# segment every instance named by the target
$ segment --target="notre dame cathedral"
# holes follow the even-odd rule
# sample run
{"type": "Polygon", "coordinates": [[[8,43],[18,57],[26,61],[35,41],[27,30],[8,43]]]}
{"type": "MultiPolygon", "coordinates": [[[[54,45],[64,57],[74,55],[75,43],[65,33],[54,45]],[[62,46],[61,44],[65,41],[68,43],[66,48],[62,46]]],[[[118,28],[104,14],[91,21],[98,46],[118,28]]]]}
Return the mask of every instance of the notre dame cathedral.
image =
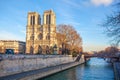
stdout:
{"type": "Polygon", "coordinates": [[[30,53],[35,54],[41,51],[42,48],[42,53],[44,53],[44,50],[49,49],[51,47],[52,47],[57,44],[56,35],[56,18],[55,14],[52,10],[48,10],[44,12],[43,16],[42,25],[41,22],[41,16],[36,12],[30,12],[28,13],[26,33],[26,53],[30,53]]]}

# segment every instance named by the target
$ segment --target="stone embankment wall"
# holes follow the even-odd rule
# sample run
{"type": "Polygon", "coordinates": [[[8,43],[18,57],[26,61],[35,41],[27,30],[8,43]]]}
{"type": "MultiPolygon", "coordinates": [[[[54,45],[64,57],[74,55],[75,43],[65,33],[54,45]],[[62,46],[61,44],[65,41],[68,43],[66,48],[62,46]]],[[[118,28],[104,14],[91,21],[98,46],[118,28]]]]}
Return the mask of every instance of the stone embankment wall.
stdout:
{"type": "Polygon", "coordinates": [[[115,76],[115,80],[120,80],[120,62],[114,62],[113,65],[114,72],[115,76]]]}
{"type": "MultiPolygon", "coordinates": [[[[15,78],[18,80],[40,80],[42,78],[56,73],[70,68],[81,64],[84,63],[84,56],[82,56],[80,60],[80,61],[68,63],[61,65],[50,67],[44,69],[48,69],[46,71],[42,72],[41,71],[37,73],[35,71],[34,74],[29,75],[29,73],[27,76],[19,78],[15,78]]],[[[43,68],[42,70],[44,70],[43,68]]],[[[32,73],[33,73],[33,72],[32,71],[32,73]]],[[[12,80],[12,79],[11,78],[11,80],[12,80]]]]}
{"type": "Polygon", "coordinates": [[[73,60],[72,56],[64,55],[0,55],[0,77],[14,74],[23,72],[37,69],[42,69],[42,68],[54,66],[67,63],[74,62],[74,58],[73,60]]]}

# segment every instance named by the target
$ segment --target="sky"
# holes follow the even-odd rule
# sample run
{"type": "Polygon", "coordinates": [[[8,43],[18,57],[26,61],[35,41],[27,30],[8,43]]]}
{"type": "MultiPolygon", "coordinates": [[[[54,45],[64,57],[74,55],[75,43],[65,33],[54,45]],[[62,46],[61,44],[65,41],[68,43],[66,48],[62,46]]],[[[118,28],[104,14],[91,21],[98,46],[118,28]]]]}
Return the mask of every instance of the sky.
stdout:
{"type": "Polygon", "coordinates": [[[104,28],[100,26],[106,18],[106,16],[111,14],[113,10],[113,5],[115,2],[115,0],[0,0],[0,40],[15,40],[26,41],[26,34],[27,16],[28,12],[38,12],[41,16],[42,17],[45,10],[49,10],[51,9],[55,12],[56,16],[56,23],[57,25],[62,24],[69,24],[73,26],[75,28],[82,38],[83,42],[83,50],[86,51],[97,51],[102,50],[108,46],[110,45],[110,39],[106,36],[104,32],[104,28]]]}

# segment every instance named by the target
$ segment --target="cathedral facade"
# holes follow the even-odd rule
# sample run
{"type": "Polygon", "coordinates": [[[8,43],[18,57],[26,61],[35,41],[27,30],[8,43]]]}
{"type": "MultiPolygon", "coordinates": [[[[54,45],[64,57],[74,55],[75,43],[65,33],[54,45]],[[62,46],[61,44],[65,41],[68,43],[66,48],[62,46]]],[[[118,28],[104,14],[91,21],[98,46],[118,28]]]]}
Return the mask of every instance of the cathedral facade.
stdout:
{"type": "Polygon", "coordinates": [[[26,35],[26,53],[35,54],[40,52],[41,53],[45,54],[45,50],[49,49],[51,47],[55,46],[57,44],[56,33],[56,17],[54,12],[52,11],[54,10],[49,10],[45,11],[43,15],[43,19],[41,19],[41,16],[36,12],[29,12],[28,15],[27,20],[26,35]]]}

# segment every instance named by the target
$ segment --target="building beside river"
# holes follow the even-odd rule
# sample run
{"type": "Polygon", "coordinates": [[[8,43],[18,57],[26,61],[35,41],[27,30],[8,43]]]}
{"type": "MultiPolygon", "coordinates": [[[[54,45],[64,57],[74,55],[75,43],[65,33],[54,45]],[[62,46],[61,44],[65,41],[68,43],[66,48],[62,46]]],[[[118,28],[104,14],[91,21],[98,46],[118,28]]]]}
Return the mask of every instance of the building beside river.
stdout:
{"type": "Polygon", "coordinates": [[[35,12],[30,12],[29,11],[28,16],[27,20],[28,19],[27,23],[26,34],[26,53],[36,54],[37,53],[42,53],[40,52],[46,53],[46,50],[49,50],[49,48],[55,46],[57,44],[56,35],[56,17],[54,12],[52,11],[54,10],[48,10],[44,12],[43,17],[43,21],[42,19],[43,24],[41,24],[41,15],[40,17],[39,13],[35,12]]]}
{"type": "Polygon", "coordinates": [[[15,54],[21,53],[25,53],[25,42],[14,40],[0,40],[0,53],[5,53],[7,49],[12,49],[13,50],[15,54]]]}

